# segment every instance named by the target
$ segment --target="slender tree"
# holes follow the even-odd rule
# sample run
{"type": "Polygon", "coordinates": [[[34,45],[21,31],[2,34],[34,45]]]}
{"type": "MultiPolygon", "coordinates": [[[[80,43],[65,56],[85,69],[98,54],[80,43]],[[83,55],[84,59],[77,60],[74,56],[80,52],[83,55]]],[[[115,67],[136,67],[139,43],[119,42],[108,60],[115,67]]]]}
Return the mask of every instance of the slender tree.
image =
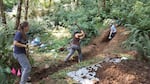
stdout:
{"type": "Polygon", "coordinates": [[[105,11],[106,4],[106,0],[103,0],[103,8],[105,11]]]}
{"type": "Polygon", "coordinates": [[[51,5],[52,0],[49,0],[49,7],[50,9],[51,5]]]}
{"type": "Polygon", "coordinates": [[[25,0],[25,16],[24,18],[27,22],[28,16],[28,12],[29,4],[29,0],[25,0]]]}
{"type": "Polygon", "coordinates": [[[21,12],[22,8],[22,4],[23,0],[19,0],[18,3],[17,13],[16,22],[15,29],[18,29],[19,23],[20,25],[21,12]]]}
{"type": "Polygon", "coordinates": [[[5,24],[6,24],[6,19],[4,9],[5,11],[3,1],[4,0],[0,0],[0,10],[2,19],[2,23],[5,24]]]}
{"type": "Polygon", "coordinates": [[[74,0],[74,1],[77,7],[79,4],[79,0],[74,0]]]}
{"type": "Polygon", "coordinates": [[[100,0],[97,0],[97,4],[98,10],[98,14],[100,14],[101,5],[100,0]]]}

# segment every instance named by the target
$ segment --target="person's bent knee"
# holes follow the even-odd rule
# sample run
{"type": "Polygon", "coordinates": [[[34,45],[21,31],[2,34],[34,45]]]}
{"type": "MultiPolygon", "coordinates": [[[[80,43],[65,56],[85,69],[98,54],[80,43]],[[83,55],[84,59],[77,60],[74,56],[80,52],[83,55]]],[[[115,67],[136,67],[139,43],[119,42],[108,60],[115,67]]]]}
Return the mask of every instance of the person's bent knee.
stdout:
{"type": "Polygon", "coordinates": [[[29,71],[27,72],[31,72],[31,64],[28,68],[29,71]]]}
{"type": "Polygon", "coordinates": [[[28,73],[32,72],[31,71],[31,66],[29,66],[25,68],[25,72],[28,73]]]}

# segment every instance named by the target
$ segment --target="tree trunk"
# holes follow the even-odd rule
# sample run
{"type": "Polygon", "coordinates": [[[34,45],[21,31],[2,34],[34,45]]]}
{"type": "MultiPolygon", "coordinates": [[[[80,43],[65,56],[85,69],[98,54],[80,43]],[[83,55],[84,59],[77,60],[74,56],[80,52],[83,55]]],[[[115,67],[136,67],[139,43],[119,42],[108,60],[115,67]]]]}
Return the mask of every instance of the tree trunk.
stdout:
{"type": "Polygon", "coordinates": [[[28,12],[29,4],[29,0],[25,0],[25,17],[24,18],[26,22],[28,18],[28,12]]]}
{"type": "Polygon", "coordinates": [[[79,0],[75,0],[76,6],[80,5],[79,4],[79,0]]]}
{"type": "Polygon", "coordinates": [[[49,7],[50,9],[51,5],[52,0],[49,0],[49,7]]]}
{"type": "Polygon", "coordinates": [[[19,23],[20,25],[21,12],[22,8],[21,10],[23,0],[19,0],[18,3],[17,13],[16,22],[15,29],[18,29],[19,23]]]}
{"type": "Polygon", "coordinates": [[[5,11],[3,1],[4,0],[0,0],[0,8],[2,20],[2,23],[6,25],[6,19],[4,9],[5,11]]]}
{"type": "Polygon", "coordinates": [[[97,0],[97,4],[98,10],[98,16],[100,14],[101,6],[100,0],[97,0]]]}
{"type": "Polygon", "coordinates": [[[106,0],[103,0],[103,8],[105,11],[106,4],[106,0]]]}

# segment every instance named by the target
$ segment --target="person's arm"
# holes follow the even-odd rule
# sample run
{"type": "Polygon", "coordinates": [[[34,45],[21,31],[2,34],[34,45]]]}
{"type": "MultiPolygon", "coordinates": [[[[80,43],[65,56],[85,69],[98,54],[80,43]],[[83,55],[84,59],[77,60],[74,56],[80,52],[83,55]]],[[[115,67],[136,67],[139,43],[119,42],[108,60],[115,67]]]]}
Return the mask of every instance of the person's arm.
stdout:
{"type": "Polygon", "coordinates": [[[20,32],[17,32],[15,35],[13,43],[14,46],[21,47],[25,47],[26,48],[28,46],[22,43],[20,43],[22,38],[22,36],[20,32]]]}
{"type": "Polygon", "coordinates": [[[83,30],[81,31],[82,35],[82,36],[78,38],[83,39],[85,36],[85,34],[83,30]]]}
{"type": "Polygon", "coordinates": [[[19,42],[15,40],[13,43],[13,45],[17,46],[18,47],[25,47],[26,49],[27,45],[20,43],[19,42]]]}
{"type": "Polygon", "coordinates": [[[112,31],[110,31],[109,35],[109,39],[110,37],[111,39],[112,31]]]}
{"type": "Polygon", "coordinates": [[[107,38],[111,39],[112,32],[113,32],[112,28],[113,24],[110,29],[109,37],[107,38]]]}
{"type": "Polygon", "coordinates": [[[85,36],[85,34],[83,30],[81,30],[81,33],[79,33],[75,34],[75,37],[78,38],[83,39],[85,36]]]}

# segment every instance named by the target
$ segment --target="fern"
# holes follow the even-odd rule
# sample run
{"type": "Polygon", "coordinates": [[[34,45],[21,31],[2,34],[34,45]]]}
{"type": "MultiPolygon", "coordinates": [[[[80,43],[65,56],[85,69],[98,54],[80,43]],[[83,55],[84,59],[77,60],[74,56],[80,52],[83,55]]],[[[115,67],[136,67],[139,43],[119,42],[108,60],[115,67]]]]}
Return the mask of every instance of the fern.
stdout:
{"type": "Polygon", "coordinates": [[[140,58],[144,57],[142,56],[149,58],[150,58],[150,51],[149,53],[150,47],[150,37],[148,36],[149,32],[147,31],[142,31],[138,29],[134,28],[133,28],[130,34],[130,38],[129,36],[128,40],[125,41],[123,45],[125,45],[123,46],[129,49],[133,50],[133,49],[138,51],[139,52],[141,57],[140,58]]]}

